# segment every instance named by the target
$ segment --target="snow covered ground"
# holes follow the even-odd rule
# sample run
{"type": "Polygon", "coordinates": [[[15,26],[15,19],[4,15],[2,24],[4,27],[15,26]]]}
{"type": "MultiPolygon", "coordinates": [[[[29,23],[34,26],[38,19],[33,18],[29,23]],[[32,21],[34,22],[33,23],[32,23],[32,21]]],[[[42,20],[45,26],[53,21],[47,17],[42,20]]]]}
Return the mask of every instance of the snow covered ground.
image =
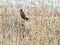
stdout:
{"type": "Polygon", "coordinates": [[[60,0],[0,0],[0,5],[8,5],[8,3],[12,4],[14,6],[18,5],[18,4],[22,6],[24,8],[28,6],[29,7],[31,7],[35,5],[40,6],[45,5],[46,4],[55,8],[55,7],[60,6],[60,0]]]}

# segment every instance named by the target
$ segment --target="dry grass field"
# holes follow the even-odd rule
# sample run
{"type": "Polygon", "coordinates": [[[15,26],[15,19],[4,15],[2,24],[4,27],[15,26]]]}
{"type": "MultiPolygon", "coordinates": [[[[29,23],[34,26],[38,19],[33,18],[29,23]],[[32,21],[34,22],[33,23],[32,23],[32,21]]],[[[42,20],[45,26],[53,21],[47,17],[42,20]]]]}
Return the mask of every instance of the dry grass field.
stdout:
{"type": "MultiPolygon", "coordinates": [[[[22,8],[22,7],[20,4],[16,5],[16,7],[15,7],[11,4],[10,3],[4,4],[2,1],[2,5],[0,2],[0,45],[58,45],[58,40],[59,42],[60,36],[60,11],[59,13],[60,8],[58,7],[54,8],[50,6],[46,5],[44,5],[40,7],[41,6],[37,7],[37,5],[31,4],[34,5],[29,8],[28,6],[25,8],[22,8]],[[19,11],[21,8],[23,9],[23,10],[25,14],[29,19],[28,21],[25,20],[21,18],[20,12],[19,11]]],[[[59,44],[60,45],[60,42],[59,44]]]]}

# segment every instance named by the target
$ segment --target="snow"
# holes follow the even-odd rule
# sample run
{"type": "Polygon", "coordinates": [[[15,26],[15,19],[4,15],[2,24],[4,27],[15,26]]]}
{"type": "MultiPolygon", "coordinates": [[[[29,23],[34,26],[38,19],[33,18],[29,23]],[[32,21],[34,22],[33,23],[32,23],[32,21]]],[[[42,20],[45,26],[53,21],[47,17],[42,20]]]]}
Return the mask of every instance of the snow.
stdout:
{"type": "Polygon", "coordinates": [[[15,8],[17,4],[18,6],[18,4],[22,6],[22,8],[31,7],[35,5],[39,7],[40,6],[42,6],[42,2],[44,6],[46,4],[55,8],[55,7],[60,6],[60,0],[0,0],[0,4],[3,5],[10,3],[11,4],[12,4],[15,8]]]}

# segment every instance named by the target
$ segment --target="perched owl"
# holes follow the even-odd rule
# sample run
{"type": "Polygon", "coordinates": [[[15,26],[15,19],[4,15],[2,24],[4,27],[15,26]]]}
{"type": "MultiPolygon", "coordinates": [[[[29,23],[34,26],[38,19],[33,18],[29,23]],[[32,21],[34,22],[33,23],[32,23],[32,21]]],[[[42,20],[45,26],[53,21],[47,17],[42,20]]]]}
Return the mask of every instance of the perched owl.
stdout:
{"type": "Polygon", "coordinates": [[[21,18],[22,18],[27,21],[28,19],[25,15],[25,14],[21,8],[20,12],[21,18]]]}

